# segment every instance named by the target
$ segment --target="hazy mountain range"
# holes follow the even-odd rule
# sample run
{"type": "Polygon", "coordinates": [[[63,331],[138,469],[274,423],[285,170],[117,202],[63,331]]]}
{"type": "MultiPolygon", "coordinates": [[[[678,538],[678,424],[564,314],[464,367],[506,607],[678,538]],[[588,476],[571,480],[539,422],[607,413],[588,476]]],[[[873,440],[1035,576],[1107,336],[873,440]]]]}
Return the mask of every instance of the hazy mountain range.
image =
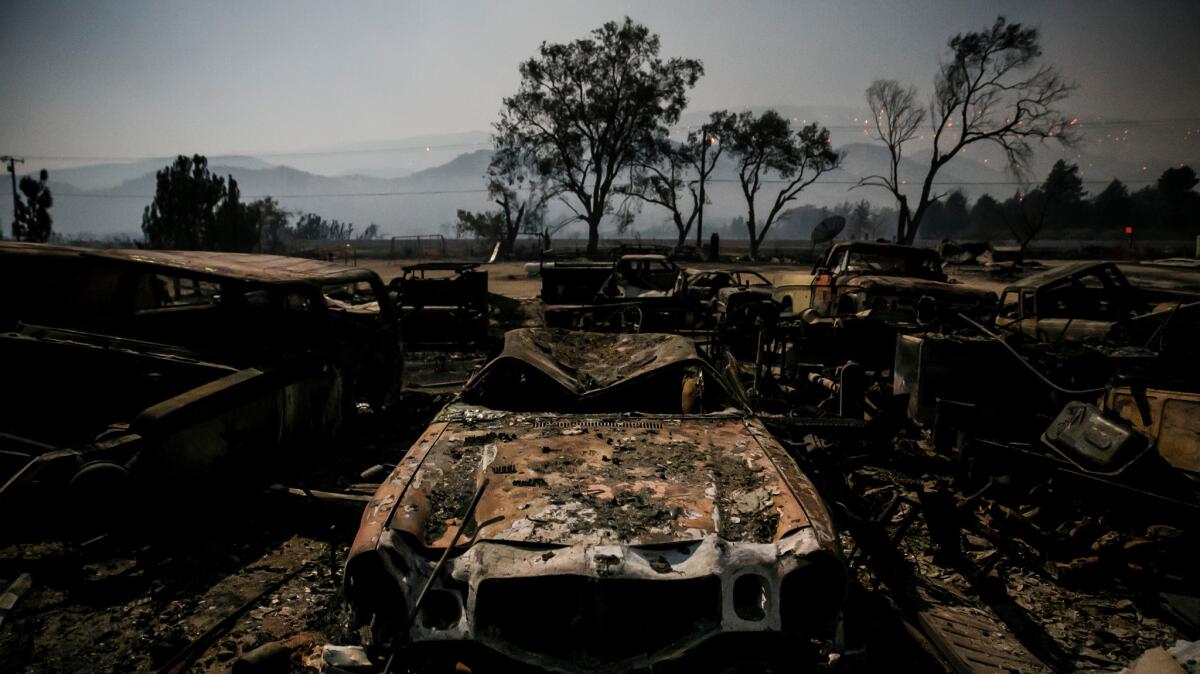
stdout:
{"type": "MultiPolygon", "coordinates": [[[[293,212],[314,212],[326,217],[354,223],[361,229],[374,222],[388,235],[446,233],[458,209],[479,210],[491,207],[483,190],[483,175],[490,156],[484,131],[323,148],[277,156],[209,156],[210,169],[221,175],[232,175],[238,182],[244,200],[269,195],[293,212]]],[[[66,235],[139,234],[142,211],[153,199],[156,171],[172,162],[169,157],[122,163],[98,164],[50,171],[55,230],[66,235]]],[[[776,109],[801,121],[818,121],[834,129],[834,145],[845,153],[844,165],[807,189],[793,205],[808,204],[828,206],[848,200],[867,199],[877,205],[891,205],[888,195],[880,189],[850,189],[859,178],[888,170],[887,149],[861,135],[850,108],[799,108],[784,106],[776,109]]],[[[1089,192],[1097,193],[1114,177],[1131,182],[1130,189],[1137,189],[1177,162],[1162,160],[1136,162],[1085,150],[1040,152],[1032,174],[1037,183],[1060,156],[1079,163],[1089,192]]],[[[976,151],[958,157],[939,173],[940,190],[962,189],[972,199],[985,192],[1007,197],[1018,187],[999,154],[976,151]]],[[[722,161],[708,190],[711,202],[705,220],[718,225],[745,212],[745,204],[729,162],[722,161]]],[[[922,180],[930,154],[918,146],[901,164],[901,178],[913,184],[922,180]]],[[[663,209],[646,205],[639,216],[638,225],[658,224],[667,218],[663,209]]],[[[707,115],[686,115],[674,133],[678,139],[707,115]]],[[[772,195],[772,185],[765,185],[760,198],[760,211],[772,195]]],[[[568,212],[551,212],[551,222],[568,212]]]]}

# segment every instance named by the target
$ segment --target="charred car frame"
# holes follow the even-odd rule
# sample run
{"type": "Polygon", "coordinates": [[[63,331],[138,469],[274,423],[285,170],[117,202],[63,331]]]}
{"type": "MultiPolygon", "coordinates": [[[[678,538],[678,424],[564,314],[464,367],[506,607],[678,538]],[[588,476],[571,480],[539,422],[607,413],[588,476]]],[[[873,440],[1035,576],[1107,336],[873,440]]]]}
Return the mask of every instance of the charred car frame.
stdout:
{"type": "Polygon", "coordinates": [[[662,668],[742,638],[787,646],[785,659],[795,662],[811,639],[828,638],[838,615],[847,578],[831,520],[813,485],[761,423],[745,413],[687,338],[659,334],[619,335],[519,329],[507,334],[505,350],[474,377],[458,400],[446,407],[384,482],[366,509],[346,568],[347,593],[379,663],[392,652],[414,661],[451,646],[459,663],[504,662],[503,670],[526,666],[565,672],[662,668]]]}

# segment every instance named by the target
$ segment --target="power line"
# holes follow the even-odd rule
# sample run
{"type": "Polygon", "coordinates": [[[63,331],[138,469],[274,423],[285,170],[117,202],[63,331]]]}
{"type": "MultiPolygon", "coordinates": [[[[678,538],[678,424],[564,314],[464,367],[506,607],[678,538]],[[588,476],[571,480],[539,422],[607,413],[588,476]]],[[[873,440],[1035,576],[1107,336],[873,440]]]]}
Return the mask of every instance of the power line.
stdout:
{"type": "MultiPolygon", "coordinates": [[[[1129,128],[1162,127],[1174,124],[1195,124],[1200,126],[1200,117],[1179,117],[1177,118],[1138,119],[1121,119],[1089,121],[1079,120],[1073,126],[1077,128],[1129,128]]],[[[874,130],[869,117],[863,117],[864,123],[860,125],[856,124],[835,124],[827,125],[821,124],[820,120],[811,120],[796,118],[791,119],[795,122],[806,123],[814,122],[831,131],[851,131],[874,130]]],[[[670,128],[684,130],[694,130],[702,127],[699,125],[683,126],[679,125],[670,128]]]]}
{"type": "Polygon", "coordinates": [[[23,157],[7,156],[1,156],[0,163],[7,163],[7,169],[10,174],[12,190],[14,236],[17,236],[17,231],[18,227],[16,223],[19,219],[19,203],[17,195],[16,169],[15,164],[19,163],[24,164],[27,159],[23,157]]]}
{"type": "MultiPolygon", "coordinates": [[[[1200,125],[1200,118],[1188,118],[1190,119],[1167,120],[1117,121],[1095,122],[1082,122],[1072,125],[1073,128],[1081,129],[1098,128],[1135,128],[1168,127],[1174,124],[1195,124],[1200,125]]],[[[833,131],[860,131],[865,130],[874,131],[874,126],[868,123],[860,125],[832,125],[823,127],[833,131]]]]}
{"type": "MultiPolygon", "coordinates": [[[[461,189],[456,190],[398,191],[374,192],[290,194],[284,194],[240,195],[242,199],[259,199],[269,197],[276,199],[315,198],[348,198],[371,197],[442,195],[477,193],[486,193],[488,189],[461,189]]],[[[55,193],[55,198],[65,197],[76,198],[94,198],[117,199],[123,198],[136,199],[154,199],[154,195],[97,193],[55,193]]]]}

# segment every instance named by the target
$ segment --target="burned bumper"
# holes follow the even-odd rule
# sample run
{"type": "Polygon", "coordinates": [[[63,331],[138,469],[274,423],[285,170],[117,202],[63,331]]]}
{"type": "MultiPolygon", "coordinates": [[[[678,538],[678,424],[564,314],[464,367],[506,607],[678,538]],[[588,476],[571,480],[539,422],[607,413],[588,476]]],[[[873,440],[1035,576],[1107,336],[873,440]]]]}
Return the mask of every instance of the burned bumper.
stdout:
{"type": "Polygon", "coordinates": [[[401,534],[385,532],[371,564],[366,557],[348,571],[349,591],[362,620],[373,619],[376,642],[416,650],[457,642],[541,669],[563,672],[607,671],[646,668],[682,657],[722,634],[760,635],[768,639],[786,634],[821,637],[831,628],[840,608],[846,581],[841,560],[819,543],[812,528],[804,528],[774,543],[728,542],[712,534],[696,541],[666,546],[596,545],[544,548],[483,541],[447,564],[430,588],[410,624],[406,619],[435,562],[415,553],[401,534]]]}

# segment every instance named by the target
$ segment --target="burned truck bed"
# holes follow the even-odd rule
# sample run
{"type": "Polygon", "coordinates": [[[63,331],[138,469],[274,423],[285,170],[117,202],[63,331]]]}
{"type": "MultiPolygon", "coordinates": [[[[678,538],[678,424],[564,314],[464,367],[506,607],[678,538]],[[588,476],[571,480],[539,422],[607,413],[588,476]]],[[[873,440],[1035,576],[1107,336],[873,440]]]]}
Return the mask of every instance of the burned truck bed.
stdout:
{"type": "Polygon", "coordinates": [[[182,251],[97,250],[0,242],[0,362],[9,376],[0,399],[6,411],[0,427],[5,447],[0,499],[34,492],[56,503],[64,490],[78,498],[125,493],[135,476],[177,488],[189,480],[245,478],[284,449],[297,450],[328,445],[358,401],[382,412],[395,403],[400,387],[402,356],[398,324],[382,283],[374,272],[321,262],[274,256],[182,251]]]}

